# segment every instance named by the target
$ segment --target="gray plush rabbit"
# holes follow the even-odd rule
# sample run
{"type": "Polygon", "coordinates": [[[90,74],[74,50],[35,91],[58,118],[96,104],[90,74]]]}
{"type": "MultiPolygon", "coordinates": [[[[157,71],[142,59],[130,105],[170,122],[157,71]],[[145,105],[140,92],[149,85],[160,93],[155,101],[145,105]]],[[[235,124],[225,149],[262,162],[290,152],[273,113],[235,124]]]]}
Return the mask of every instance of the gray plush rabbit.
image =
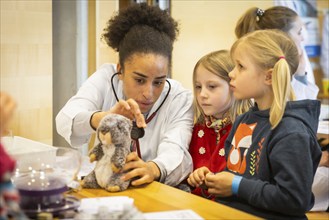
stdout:
{"type": "Polygon", "coordinates": [[[109,114],[102,119],[96,132],[97,133],[97,137],[100,143],[89,151],[90,162],[97,161],[96,165],[93,171],[86,176],[81,182],[82,188],[103,188],[111,192],[115,192],[122,191],[128,188],[130,181],[123,181],[120,177],[124,174],[119,171],[125,166],[126,156],[130,153],[132,122],[127,118],[117,114],[109,114]]]}

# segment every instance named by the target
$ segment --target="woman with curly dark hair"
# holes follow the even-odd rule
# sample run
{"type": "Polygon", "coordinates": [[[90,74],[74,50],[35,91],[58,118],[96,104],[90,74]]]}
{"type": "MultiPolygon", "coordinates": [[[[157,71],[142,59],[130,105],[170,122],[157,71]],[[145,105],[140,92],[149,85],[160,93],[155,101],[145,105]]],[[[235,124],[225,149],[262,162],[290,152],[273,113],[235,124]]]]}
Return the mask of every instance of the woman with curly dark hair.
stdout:
{"type": "Polygon", "coordinates": [[[139,139],[132,134],[132,138],[138,140],[131,146],[137,150],[127,156],[127,163],[122,171],[128,171],[124,178],[128,180],[133,178],[132,185],[139,185],[156,181],[171,185],[178,185],[192,170],[192,161],[188,152],[188,148],[193,125],[192,94],[189,90],[185,89],[176,81],[167,78],[171,63],[173,44],[178,33],[178,25],[168,13],[158,8],[144,4],[135,4],[125,9],[109,20],[108,24],[104,31],[103,38],[107,44],[119,53],[119,61],[118,65],[106,64],[101,67],[84,83],[75,96],[70,99],[56,117],[57,132],[64,137],[73,147],[78,147],[88,142],[90,136],[98,126],[101,119],[107,114],[116,113],[123,115],[133,120],[136,125],[136,131],[145,129],[145,135],[139,139]]]}

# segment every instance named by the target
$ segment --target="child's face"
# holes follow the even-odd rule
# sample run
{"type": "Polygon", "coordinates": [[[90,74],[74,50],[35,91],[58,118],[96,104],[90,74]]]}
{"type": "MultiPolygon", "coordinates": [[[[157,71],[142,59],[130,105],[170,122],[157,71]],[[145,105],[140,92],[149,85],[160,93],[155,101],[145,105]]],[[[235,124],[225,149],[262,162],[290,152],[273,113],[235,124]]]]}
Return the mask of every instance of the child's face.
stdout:
{"type": "Polygon", "coordinates": [[[298,16],[297,15],[295,22],[292,23],[292,27],[288,32],[288,33],[291,38],[295,43],[297,47],[299,54],[303,53],[302,52],[302,46],[303,48],[302,42],[304,41],[303,32],[302,34],[303,28],[303,23],[300,17],[298,16]]]}
{"type": "Polygon", "coordinates": [[[231,105],[231,95],[228,82],[208,70],[201,65],[196,69],[195,82],[194,87],[197,101],[199,105],[202,109],[205,115],[210,116],[217,118],[222,118],[223,114],[227,112],[227,111],[231,105]]]}
{"type": "Polygon", "coordinates": [[[239,100],[244,99],[254,98],[257,103],[262,101],[262,100],[267,98],[267,93],[271,87],[267,84],[265,80],[266,76],[266,71],[262,70],[253,60],[248,52],[250,49],[245,47],[242,43],[234,50],[233,59],[235,66],[233,70],[229,74],[230,79],[231,77],[230,87],[233,92],[234,97],[239,100]]]}

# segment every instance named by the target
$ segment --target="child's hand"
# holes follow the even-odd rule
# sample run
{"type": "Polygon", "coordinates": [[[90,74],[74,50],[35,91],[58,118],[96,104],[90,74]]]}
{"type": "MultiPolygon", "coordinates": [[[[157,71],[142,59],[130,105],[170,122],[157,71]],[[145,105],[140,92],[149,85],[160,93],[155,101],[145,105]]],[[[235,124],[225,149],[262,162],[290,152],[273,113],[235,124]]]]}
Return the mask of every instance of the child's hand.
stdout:
{"type": "Polygon", "coordinates": [[[208,188],[208,193],[213,194],[217,196],[223,197],[227,197],[232,195],[232,183],[234,176],[234,174],[227,172],[223,171],[225,172],[222,172],[214,174],[210,173],[206,175],[205,182],[208,188]]]}
{"type": "Polygon", "coordinates": [[[210,173],[210,171],[207,167],[203,166],[203,167],[197,169],[189,175],[189,178],[187,180],[190,186],[191,185],[193,187],[199,187],[204,182],[206,175],[206,174],[210,173]]]}
{"type": "Polygon", "coordinates": [[[13,115],[14,111],[16,107],[16,103],[12,97],[6,93],[4,92],[0,92],[0,136],[1,136],[5,135],[8,128],[8,125],[13,115]]]}

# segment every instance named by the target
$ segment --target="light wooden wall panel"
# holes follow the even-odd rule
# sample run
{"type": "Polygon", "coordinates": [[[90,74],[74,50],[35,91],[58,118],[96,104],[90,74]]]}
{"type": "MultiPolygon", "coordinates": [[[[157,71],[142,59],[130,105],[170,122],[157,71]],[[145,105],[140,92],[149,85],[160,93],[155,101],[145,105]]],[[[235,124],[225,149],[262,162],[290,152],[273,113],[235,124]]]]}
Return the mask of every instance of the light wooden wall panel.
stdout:
{"type": "Polygon", "coordinates": [[[12,128],[13,134],[35,140],[50,144],[52,143],[52,46],[52,20],[51,7],[52,4],[50,0],[41,1],[37,0],[33,1],[26,1],[14,0],[8,1],[0,1],[1,14],[0,21],[1,32],[0,41],[1,50],[0,53],[0,89],[8,92],[15,98],[18,104],[18,108],[12,124],[12,128]]]}
{"type": "Polygon", "coordinates": [[[171,15],[180,23],[180,33],[178,37],[178,41],[174,44],[172,77],[177,80],[183,83],[185,87],[192,89],[192,75],[194,66],[199,59],[206,54],[214,50],[229,49],[235,40],[236,38],[234,32],[236,23],[240,16],[250,7],[259,7],[265,9],[273,6],[273,1],[259,1],[255,0],[241,1],[236,1],[224,0],[216,1],[172,0],[171,3],[171,15]]]}
{"type": "Polygon", "coordinates": [[[119,1],[96,1],[96,68],[105,63],[117,63],[118,61],[118,55],[112,48],[108,47],[106,43],[102,40],[101,41],[101,36],[103,33],[103,29],[105,28],[108,21],[114,14],[118,9],[119,7],[119,1]]]}

